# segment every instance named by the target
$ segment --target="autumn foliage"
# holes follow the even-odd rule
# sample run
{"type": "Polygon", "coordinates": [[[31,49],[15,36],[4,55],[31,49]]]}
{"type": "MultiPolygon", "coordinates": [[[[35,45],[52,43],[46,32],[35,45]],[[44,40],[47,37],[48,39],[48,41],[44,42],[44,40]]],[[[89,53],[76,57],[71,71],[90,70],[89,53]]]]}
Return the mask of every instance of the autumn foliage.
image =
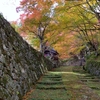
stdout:
{"type": "MultiPolygon", "coordinates": [[[[41,43],[41,48],[44,44],[44,43],[53,47],[60,53],[61,58],[71,57],[70,56],[70,52],[72,52],[76,54],[80,53],[80,51],[88,45],[90,49],[91,46],[96,53],[99,46],[99,41],[98,37],[100,34],[98,34],[100,31],[98,24],[100,17],[100,9],[99,7],[100,1],[96,0],[96,1],[81,0],[77,1],[70,1],[64,0],[66,1],[58,0],[22,0],[19,7],[17,7],[17,12],[22,12],[21,16],[20,14],[21,25],[22,25],[20,29],[25,34],[33,34],[31,37],[31,38],[33,42],[33,39],[35,44],[35,39],[38,43],[37,44],[41,43]],[[37,37],[38,41],[36,40],[37,37]]],[[[38,47],[36,48],[39,48],[39,44],[38,47]]]]}

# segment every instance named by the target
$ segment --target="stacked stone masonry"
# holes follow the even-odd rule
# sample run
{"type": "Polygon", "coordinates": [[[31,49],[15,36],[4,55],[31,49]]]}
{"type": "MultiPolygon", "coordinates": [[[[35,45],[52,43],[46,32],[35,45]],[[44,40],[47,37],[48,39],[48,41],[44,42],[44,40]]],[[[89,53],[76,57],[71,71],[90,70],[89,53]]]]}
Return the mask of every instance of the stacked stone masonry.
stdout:
{"type": "Polygon", "coordinates": [[[91,75],[95,75],[99,77],[100,77],[100,61],[92,60],[88,60],[86,64],[86,69],[91,75]]]}
{"type": "Polygon", "coordinates": [[[25,41],[22,38],[15,30],[15,29],[11,27],[10,23],[5,20],[1,15],[0,18],[0,100],[22,100],[22,96],[27,92],[32,89],[32,87],[40,77],[42,75],[47,71],[52,69],[53,68],[53,64],[51,62],[44,58],[42,54],[34,49],[25,41]]]}

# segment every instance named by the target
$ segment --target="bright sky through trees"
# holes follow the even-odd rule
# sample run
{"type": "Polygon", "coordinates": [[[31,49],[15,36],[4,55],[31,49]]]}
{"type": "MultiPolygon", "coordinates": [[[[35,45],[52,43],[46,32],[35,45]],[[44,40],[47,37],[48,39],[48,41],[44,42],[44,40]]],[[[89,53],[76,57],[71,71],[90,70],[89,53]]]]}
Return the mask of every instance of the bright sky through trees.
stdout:
{"type": "Polygon", "coordinates": [[[20,5],[19,4],[21,0],[0,0],[0,13],[2,13],[5,18],[9,21],[14,21],[18,19],[19,17],[19,13],[16,12],[16,7],[20,5]]]}

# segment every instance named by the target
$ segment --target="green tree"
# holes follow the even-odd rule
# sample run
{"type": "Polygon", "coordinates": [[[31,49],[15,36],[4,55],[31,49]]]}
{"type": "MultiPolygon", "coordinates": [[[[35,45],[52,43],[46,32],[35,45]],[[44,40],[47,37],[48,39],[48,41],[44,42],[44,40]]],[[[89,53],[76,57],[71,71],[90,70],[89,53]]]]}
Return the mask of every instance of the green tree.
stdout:
{"type": "Polygon", "coordinates": [[[28,0],[24,1],[26,0],[23,0],[21,3],[20,7],[17,8],[17,11],[22,10],[20,11],[24,11],[24,12],[21,16],[22,27],[21,30],[25,32],[30,32],[34,34],[39,40],[40,44],[40,51],[43,52],[44,45],[46,41],[45,42],[45,37],[46,31],[50,23],[51,19],[51,14],[52,14],[51,12],[53,3],[52,1],[36,0],[32,1],[28,0]]]}

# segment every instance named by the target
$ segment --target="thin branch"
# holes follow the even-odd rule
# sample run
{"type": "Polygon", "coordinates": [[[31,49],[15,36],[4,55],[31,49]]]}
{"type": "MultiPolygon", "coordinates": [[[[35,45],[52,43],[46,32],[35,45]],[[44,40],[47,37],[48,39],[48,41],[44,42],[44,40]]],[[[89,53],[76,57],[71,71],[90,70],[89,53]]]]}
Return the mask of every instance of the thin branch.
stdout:
{"type": "Polygon", "coordinates": [[[87,3],[85,2],[83,3],[77,4],[70,7],[65,10],[68,10],[74,7],[79,6],[87,3]]]}

